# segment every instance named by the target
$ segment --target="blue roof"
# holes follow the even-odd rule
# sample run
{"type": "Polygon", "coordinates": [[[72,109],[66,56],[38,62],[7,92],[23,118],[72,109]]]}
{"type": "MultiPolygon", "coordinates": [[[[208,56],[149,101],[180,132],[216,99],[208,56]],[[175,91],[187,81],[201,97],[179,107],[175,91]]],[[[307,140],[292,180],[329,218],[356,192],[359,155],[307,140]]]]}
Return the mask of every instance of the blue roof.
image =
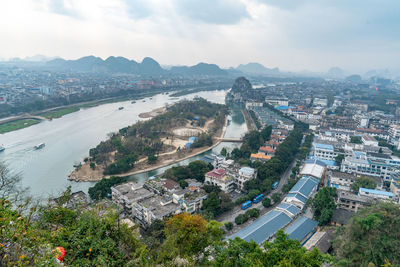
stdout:
{"type": "Polygon", "coordinates": [[[189,137],[189,142],[192,142],[196,141],[197,137],[189,137]]]}
{"type": "Polygon", "coordinates": [[[303,176],[292,188],[289,192],[290,193],[299,193],[305,197],[308,198],[311,194],[313,190],[319,183],[320,182],[316,179],[312,177],[308,176],[303,176]]]}
{"type": "Polygon", "coordinates": [[[202,159],[201,157],[201,160],[207,163],[213,163],[214,161],[215,160],[211,157],[206,155],[206,157],[205,155],[202,159]]]}
{"type": "Polygon", "coordinates": [[[285,197],[294,197],[296,198],[305,204],[307,200],[308,199],[303,196],[297,193],[290,193],[285,197]]]}
{"type": "Polygon", "coordinates": [[[334,147],[333,146],[328,144],[314,143],[315,147],[317,148],[330,150],[334,150],[334,147]]]}
{"type": "Polygon", "coordinates": [[[318,157],[314,158],[318,161],[322,162],[326,165],[331,166],[337,166],[336,161],[332,160],[325,160],[318,157]]]}
{"type": "Polygon", "coordinates": [[[317,164],[318,165],[325,167],[326,165],[324,162],[316,158],[312,158],[314,157],[311,158],[306,160],[305,163],[317,164]]]}
{"type": "Polygon", "coordinates": [[[275,109],[280,110],[285,110],[291,109],[295,108],[291,106],[287,106],[283,105],[284,106],[275,107],[275,109]]]}
{"type": "Polygon", "coordinates": [[[307,236],[308,235],[314,231],[318,225],[318,222],[304,216],[302,216],[295,220],[285,231],[286,235],[287,233],[290,239],[296,239],[300,241],[300,242],[304,240],[307,236]]]}
{"type": "Polygon", "coordinates": [[[360,188],[358,189],[362,192],[363,192],[376,195],[381,195],[390,197],[394,197],[394,194],[393,193],[379,190],[372,189],[360,188]]]}
{"type": "Polygon", "coordinates": [[[288,211],[290,213],[294,215],[292,216],[296,216],[299,212],[300,214],[300,209],[293,205],[288,203],[282,202],[281,204],[277,206],[277,208],[288,211]]]}
{"type": "Polygon", "coordinates": [[[261,244],[271,237],[280,229],[284,227],[290,223],[292,219],[282,211],[272,210],[254,222],[235,234],[228,238],[233,239],[239,237],[247,241],[253,240],[259,244],[261,244]]]}

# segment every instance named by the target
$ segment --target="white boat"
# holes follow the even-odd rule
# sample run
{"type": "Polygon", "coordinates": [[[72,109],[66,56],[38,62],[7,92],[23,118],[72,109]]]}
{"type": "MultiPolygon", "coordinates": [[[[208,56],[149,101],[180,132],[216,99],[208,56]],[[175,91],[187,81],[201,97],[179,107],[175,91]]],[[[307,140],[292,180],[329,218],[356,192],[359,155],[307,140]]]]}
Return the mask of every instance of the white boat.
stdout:
{"type": "Polygon", "coordinates": [[[33,148],[37,150],[42,148],[45,147],[45,143],[40,143],[40,144],[33,146],[35,147],[33,148]]]}

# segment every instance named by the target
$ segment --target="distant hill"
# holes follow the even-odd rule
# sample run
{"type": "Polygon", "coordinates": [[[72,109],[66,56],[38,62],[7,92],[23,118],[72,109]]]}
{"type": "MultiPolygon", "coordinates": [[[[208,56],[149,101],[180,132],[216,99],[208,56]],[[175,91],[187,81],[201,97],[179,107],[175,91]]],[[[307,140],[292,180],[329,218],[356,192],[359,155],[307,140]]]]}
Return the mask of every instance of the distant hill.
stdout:
{"type": "Polygon", "coordinates": [[[250,63],[243,65],[244,64],[240,64],[236,69],[244,73],[250,74],[263,75],[269,75],[280,74],[280,72],[278,68],[272,68],[274,69],[267,68],[261,64],[259,63],[250,63]]]}
{"type": "Polygon", "coordinates": [[[210,75],[221,76],[226,75],[229,73],[227,71],[223,70],[218,66],[214,64],[200,63],[198,64],[193,66],[187,67],[189,66],[181,66],[173,67],[170,69],[171,73],[181,74],[188,75],[210,75]]]}
{"type": "Polygon", "coordinates": [[[68,71],[87,72],[98,72],[121,73],[141,74],[156,75],[162,74],[166,71],[160,67],[158,62],[153,59],[148,57],[144,58],[141,63],[122,57],[114,57],[112,56],[104,60],[98,57],[90,56],[86,56],[88,57],[83,57],[76,60],[70,60],[58,59],[52,60],[46,63],[45,67],[51,67],[52,69],[68,71]]]}
{"type": "Polygon", "coordinates": [[[144,58],[141,63],[122,57],[114,57],[112,56],[104,60],[98,57],[90,56],[84,57],[75,60],[66,60],[59,58],[46,62],[45,67],[55,70],[85,72],[96,72],[119,73],[124,73],[148,75],[173,74],[186,75],[206,75],[215,76],[228,75],[227,71],[222,69],[215,64],[200,63],[193,66],[172,66],[169,70],[162,68],[157,61],[149,57],[144,58]]]}

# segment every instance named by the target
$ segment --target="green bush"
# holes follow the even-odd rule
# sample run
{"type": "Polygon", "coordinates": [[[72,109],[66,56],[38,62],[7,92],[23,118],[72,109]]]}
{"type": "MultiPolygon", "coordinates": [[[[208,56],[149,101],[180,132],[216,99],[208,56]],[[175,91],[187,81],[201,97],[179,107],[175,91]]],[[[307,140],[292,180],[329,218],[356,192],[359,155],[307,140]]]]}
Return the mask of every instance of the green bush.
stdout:
{"type": "Polygon", "coordinates": [[[247,215],[245,214],[239,214],[235,219],[235,223],[238,225],[245,223],[249,219],[247,215]]]}

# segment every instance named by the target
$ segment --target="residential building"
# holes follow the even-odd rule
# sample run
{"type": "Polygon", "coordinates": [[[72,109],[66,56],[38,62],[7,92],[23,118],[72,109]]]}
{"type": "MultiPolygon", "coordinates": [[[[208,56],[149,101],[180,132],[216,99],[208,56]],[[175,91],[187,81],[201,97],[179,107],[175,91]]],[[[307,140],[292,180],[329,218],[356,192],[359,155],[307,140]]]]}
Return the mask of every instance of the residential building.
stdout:
{"type": "Polygon", "coordinates": [[[368,206],[369,206],[376,201],[368,197],[364,196],[357,195],[348,191],[338,190],[337,191],[337,196],[336,200],[337,208],[339,208],[347,210],[354,212],[356,212],[361,208],[368,206]]]}
{"type": "Polygon", "coordinates": [[[154,196],[154,193],[144,187],[144,183],[135,183],[130,182],[122,184],[111,187],[112,197],[112,201],[125,210],[128,215],[132,214],[133,204],[140,200],[142,200],[154,196]]]}
{"type": "Polygon", "coordinates": [[[378,142],[373,136],[367,135],[362,135],[361,139],[363,144],[369,146],[378,146],[378,142]]]}
{"type": "Polygon", "coordinates": [[[148,198],[142,199],[138,201],[133,204],[132,215],[136,222],[145,229],[149,227],[151,223],[158,219],[162,220],[167,217],[176,214],[181,213],[182,211],[181,207],[173,202],[172,197],[154,195],[148,198]]]}
{"type": "Polygon", "coordinates": [[[362,196],[371,197],[375,199],[390,200],[394,200],[395,196],[392,192],[390,192],[379,190],[363,188],[359,188],[359,195],[362,196]]]}
{"type": "Polygon", "coordinates": [[[220,187],[222,191],[227,192],[231,192],[235,187],[235,181],[233,177],[227,174],[225,170],[223,169],[215,169],[205,174],[205,183],[218,186],[220,187]]]}
{"type": "Polygon", "coordinates": [[[239,171],[237,177],[235,177],[236,179],[237,188],[241,190],[245,189],[244,188],[244,183],[249,180],[256,178],[257,173],[255,169],[254,168],[246,167],[241,167],[239,171]]]}

